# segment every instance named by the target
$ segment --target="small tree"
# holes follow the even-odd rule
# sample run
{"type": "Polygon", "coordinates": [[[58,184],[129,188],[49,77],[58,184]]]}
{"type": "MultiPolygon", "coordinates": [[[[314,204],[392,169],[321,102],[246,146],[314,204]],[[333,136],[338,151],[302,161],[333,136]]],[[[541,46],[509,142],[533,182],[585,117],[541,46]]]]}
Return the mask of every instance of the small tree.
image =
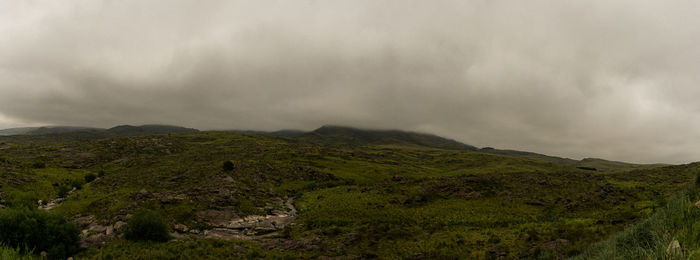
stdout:
{"type": "Polygon", "coordinates": [[[125,238],[134,241],[148,241],[165,242],[171,239],[168,229],[168,225],[165,219],[159,213],[145,209],[139,209],[128,221],[125,232],[125,238]]]}
{"type": "Polygon", "coordinates": [[[229,172],[227,171],[231,171],[234,170],[234,166],[233,162],[229,161],[227,161],[223,163],[223,170],[229,172]]]}

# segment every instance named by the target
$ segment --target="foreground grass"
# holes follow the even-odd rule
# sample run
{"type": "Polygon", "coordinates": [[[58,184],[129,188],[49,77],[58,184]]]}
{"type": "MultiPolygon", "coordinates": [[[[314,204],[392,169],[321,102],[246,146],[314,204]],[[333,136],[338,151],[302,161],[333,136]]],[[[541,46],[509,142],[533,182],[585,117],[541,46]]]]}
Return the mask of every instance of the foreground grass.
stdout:
{"type": "Polygon", "coordinates": [[[27,260],[42,259],[30,253],[21,253],[21,250],[9,247],[3,246],[0,245],[0,260],[27,260]]]}
{"type": "Polygon", "coordinates": [[[678,193],[671,198],[666,206],[658,211],[650,217],[605,241],[599,243],[581,255],[573,259],[698,259],[700,255],[700,209],[696,208],[694,204],[700,197],[700,187],[690,187],[678,193]],[[674,241],[678,241],[679,248],[674,247],[674,241]]]}

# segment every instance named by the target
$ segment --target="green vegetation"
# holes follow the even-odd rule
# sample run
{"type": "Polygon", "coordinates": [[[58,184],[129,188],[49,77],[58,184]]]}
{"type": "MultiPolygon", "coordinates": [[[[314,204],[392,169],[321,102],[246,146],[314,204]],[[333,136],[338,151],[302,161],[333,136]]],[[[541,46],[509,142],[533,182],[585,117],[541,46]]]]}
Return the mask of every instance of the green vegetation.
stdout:
{"type": "MultiPolygon", "coordinates": [[[[27,248],[36,252],[41,251],[45,251],[52,257],[60,259],[72,255],[78,251],[79,235],[80,231],[76,225],[66,220],[63,216],[36,209],[26,208],[25,204],[13,203],[13,207],[0,210],[0,243],[15,248],[27,248]]],[[[3,253],[12,254],[16,256],[18,252],[7,249],[2,249],[8,252],[3,253]]],[[[24,253],[31,252],[24,249],[24,253]]]]}
{"type": "Polygon", "coordinates": [[[224,171],[229,172],[234,170],[234,166],[233,162],[229,161],[225,161],[227,162],[224,162],[222,167],[224,171]]]}
{"type": "Polygon", "coordinates": [[[134,241],[145,241],[164,242],[170,240],[171,237],[168,231],[168,225],[163,217],[156,212],[145,209],[138,209],[128,223],[124,236],[126,239],[134,241]]]}
{"type": "Polygon", "coordinates": [[[700,255],[700,209],[692,203],[700,198],[700,189],[693,187],[684,190],[673,196],[666,206],[648,218],[605,241],[599,243],[575,259],[697,259],[700,255]]]}
{"type": "Polygon", "coordinates": [[[88,173],[90,174],[85,175],[84,179],[85,183],[89,183],[95,180],[95,179],[99,176],[93,173],[88,173]]]}
{"type": "MultiPolygon", "coordinates": [[[[307,258],[330,257],[395,259],[400,258],[450,259],[459,258],[485,259],[490,258],[561,259],[587,252],[591,246],[644,219],[655,216],[665,209],[666,198],[694,180],[700,165],[636,165],[593,159],[571,162],[528,154],[496,154],[435,136],[394,131],[368,131],[326,127],[312,133],[280,135],[205,132],[108,138],[85,134],[65,133],[27,138],[23,136],[0,137],[0,183],[4,199],[27,197],[16,204],[36,208],[36,200],[48,201],[65,196],[50,212],[76,221],[87,234],[98,239],[77,255],[81,258],[108,259],[112,258],[145,259],[196,256],[203,258],[307,258]],[[292,201],[297,210],[290,225],[275,223],[270,230],[250,228],[225,229],[232,221],[257,216],[291,214],[286,203],[292,201]],[[226,241],[210,238],[222,230],[237,233],[226,241]],[[163,242],[169,230],[180,230],[172,241],[163,242]],[[124,232],[117,231],[118,223],[128,224],[124,232]],[[45,162],[45,168],[31,167],[37,161],[45,162]]],[[[633,232],[635,237],[654,243],[645,232],[633,232]]]]}
{"type": "Polygon", "coordinates": [[[24,252],[22,252],[22,250],[10,247],[5,247],[7,246],[0,245],[0,259],[5,260],[29,260],[40,259],[40,258],[35,256],[32,251],[28,250],[24,250],[24,252]]]}

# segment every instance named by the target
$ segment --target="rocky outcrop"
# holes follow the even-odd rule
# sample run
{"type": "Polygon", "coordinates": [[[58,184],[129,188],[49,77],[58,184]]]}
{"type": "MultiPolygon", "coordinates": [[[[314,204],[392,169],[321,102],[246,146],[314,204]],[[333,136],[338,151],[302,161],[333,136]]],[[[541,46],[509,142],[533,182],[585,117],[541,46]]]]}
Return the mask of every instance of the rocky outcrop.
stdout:
{"type": "Polygon", "coordinates": [[[296,210],[293,204],[293,199],[290,198],[285,201],[278,199],[278,206],[282,206],[285,210],[272,210],[272,214],[268,215],[252,215],[241,218],[235,215],[232,210],[209,210],[196,213],[201,218],[207,219],[209,223],[213,228],[202,232],[190,229],[186,226],[181,224],[176,224],[174,227],[176,237],[188,234],[193,234],[211,238],[230,240],[234,239],[241,240],[245,240],[265,237],[277,234],[286,226],[292,223],[296,215],[296,210]]]}

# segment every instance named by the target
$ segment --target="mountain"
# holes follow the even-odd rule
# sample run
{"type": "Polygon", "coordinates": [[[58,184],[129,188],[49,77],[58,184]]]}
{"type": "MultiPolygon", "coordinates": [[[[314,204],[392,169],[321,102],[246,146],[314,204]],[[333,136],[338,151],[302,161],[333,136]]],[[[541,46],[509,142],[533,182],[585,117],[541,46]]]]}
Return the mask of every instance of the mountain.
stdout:
{"type": "Polygon", "coordinates": [[[224,130],[222,131],[231,133],[248,134],[257,134],[270,136],[281,137],[297,137],[302,135],[307,132],[299,130],[281,130],[268,132],[268,131],[246,130],[224,130]]]}
{"type": "Polygon", "coordinates": [[[117,136],[139,136],[143,135],[164,134],[186,133],[190,133],[199,132],[199,130],[191,128],[187,128],[178,126],[164,125],[147,125],[137,126],[125,125],[121,125],[106,130],[107,133],[113,134],[117,136]]]}
{"type": "Polygon", "coordinates": [[[84,127],[66,126],[47,126],[43,127],[39,127],[31,130],[25,133],[31,135],[54,134],[67,133],[71,132],[84,131],[100,131],[105,129],[99,128],[84,127]]]}
{"type": "Polygon", "coordinates": [[[295,139],[320,144],[340,145],[349,146],[382,145],[400,144],[403,145],[411,145],[443,149],[478,151],[476,147],[453,140],[430,134],[393,130],[371,130],[348,127],[336,126],[324,126],[311,132],[299,136],[295,139]]]}
{"type": "Polygon", "coordinates": [[[25,134],[29,132],[38,128],[39,127],[24,127],[22,128],[17,128],[1,129],[0,132],[0,136],[5,135],[18,135],[25,134]]]}

